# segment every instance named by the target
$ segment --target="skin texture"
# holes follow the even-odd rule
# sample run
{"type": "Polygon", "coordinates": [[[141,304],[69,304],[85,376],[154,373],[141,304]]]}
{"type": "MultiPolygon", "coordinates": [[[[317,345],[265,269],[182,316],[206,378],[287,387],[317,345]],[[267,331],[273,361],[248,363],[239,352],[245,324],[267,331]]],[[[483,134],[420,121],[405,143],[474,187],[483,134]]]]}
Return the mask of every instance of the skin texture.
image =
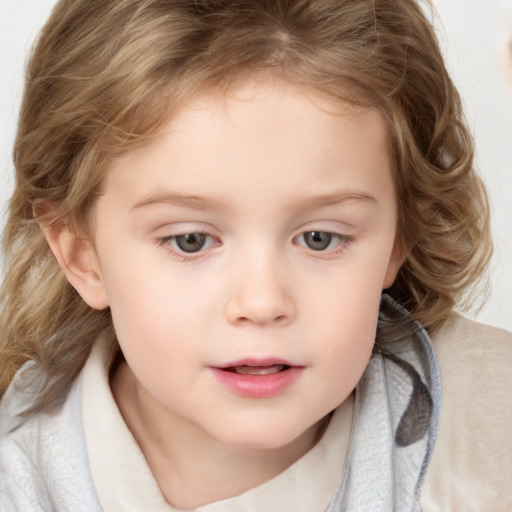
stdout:
{"type": "Polygon", "coordinates": [[[332,104],[289,84],[267,83],[245,87],[226,97],[205,94],[194,99],[174,117],[163,134],[147,146],[127,154],[112,166],[93,212],[93,241],[80,240],[65,228],[47,228],[47,238],[72,283],[86,301],[95,308],[110,307],[119,343],[126,359],[113,378],[112,389],[123,416],[142,449],[166,499],[177,507],[188,508],[236,495],[275,476],[307,452],[315,443],[322,419],[351,395],[372,353],[381,290],[391,284],[401,263],[394,249],[397,215],[392,175],[393,167],[385,124],[377,110],[357,110],[346,105],[334,112],[332,104]],[[277,394],[261,398],[239,396],[216,379],[212,368],[243,359],[281,358],[299,368],[298,377],[277,394]],[[183,253],[176,237],[189,233],[205,233],[204,244],[197,252],[183,253]],[[308,247],[308,232],[337,233],[323,251],[308,247]]]}

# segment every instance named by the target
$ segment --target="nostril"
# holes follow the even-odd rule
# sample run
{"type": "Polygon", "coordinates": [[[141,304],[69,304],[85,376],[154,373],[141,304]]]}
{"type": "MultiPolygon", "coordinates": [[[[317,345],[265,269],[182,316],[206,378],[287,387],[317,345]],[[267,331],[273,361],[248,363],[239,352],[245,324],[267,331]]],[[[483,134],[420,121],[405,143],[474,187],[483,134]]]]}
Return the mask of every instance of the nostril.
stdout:
{"type": "Polygon", "coordinates": [[[261,284],[259,288],[254,287],[252,288],[246,287],[236,291],[228,300],[225,305],[225,311],[226,319],[231,323],[235,323],[241,326],[250,324],[261,325],[267,324],[277,326],[283,326],[292,320],[294,316],[294,306],[292,300],[280,290],[278,292],[269,287],[262,288],[261,284]]]}
{"type": "MultiPolygon", "coordinates": [[[[245,316],[237,317],[237,321],[240,323],[268,323],[266,322],[268,321],[263,318],[250,318],[245,316]]],[[[280,315],[273,318],[273,322],[280,323],[284,322],[288,319],[287,315],[280,315]]]]}

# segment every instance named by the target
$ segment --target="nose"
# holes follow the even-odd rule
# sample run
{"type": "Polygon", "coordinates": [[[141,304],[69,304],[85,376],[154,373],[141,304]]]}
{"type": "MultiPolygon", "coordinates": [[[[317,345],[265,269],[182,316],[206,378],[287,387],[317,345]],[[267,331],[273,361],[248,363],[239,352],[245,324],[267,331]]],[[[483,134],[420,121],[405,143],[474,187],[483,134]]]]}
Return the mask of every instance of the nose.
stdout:
{"type": "Polygon", "coordinates": [[[230,294],[225,307],[225,312],[228,322],[235,325],[250,324],[261,326],[270,325],[285,325],[291,322],[295,317],[296,307],[292,297],[290,288],[287,284],[288,274],[284,265],[278,262],[277,258],[260,254],[260,257],[246,258],[239,264],[232,267],[231,271],[230,294]]]}

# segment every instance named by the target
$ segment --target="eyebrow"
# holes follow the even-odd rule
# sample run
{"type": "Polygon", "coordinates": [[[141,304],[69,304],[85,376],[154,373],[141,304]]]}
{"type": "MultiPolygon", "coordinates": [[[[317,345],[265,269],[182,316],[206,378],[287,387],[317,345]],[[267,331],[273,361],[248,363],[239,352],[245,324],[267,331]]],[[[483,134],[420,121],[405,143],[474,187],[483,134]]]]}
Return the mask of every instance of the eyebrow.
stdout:
{"type": "Polygon", "coordinates": [[[159,192],[155,193],[152,193],[144,197],[134,205],[131,209],[135,209],[154,206],[165,205],[179,206],[201,210],[208,210],[219,209],[223,206],[221,201],[213,198],[207,198],[201,196],[167,192],[159,192]]]}
{"type": "MultiPolygon", "coordinates": [[[[142,208],[163,205],[177,206],[201,210],[205,211],[218,209],[226,209],[226,205],[222,200],[214,198],[170,192],[157,192],[146,195],[131,208],[132,210],[142,208]]],[[[297,211],[312,210],[354,201],[364,203],[377,204],[376,198],[368,192],[360,191],[340,191],[335,193],[317,195],[315,196],[302,198],[291,201],[290,208],[297,211]]]]}
{"type": "Polygon", "coordinates": [[[297,211],[312,210],[318,209],[324,207],[339,205],[344,203],[353,201],[372,204],[377,204],[377,199],[370,193],[363,191],[336,191],[332,193],[314,196],[296,200],[291,202],[291,207],[297,211]]]}

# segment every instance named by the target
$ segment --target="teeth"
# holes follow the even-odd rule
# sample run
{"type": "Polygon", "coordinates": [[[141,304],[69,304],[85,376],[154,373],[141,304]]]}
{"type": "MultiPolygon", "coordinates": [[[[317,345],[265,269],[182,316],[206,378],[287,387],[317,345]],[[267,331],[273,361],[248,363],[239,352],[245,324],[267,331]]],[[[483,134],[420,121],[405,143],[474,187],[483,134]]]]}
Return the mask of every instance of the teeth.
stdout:
{"type": "Polygon", "coordinates": [[[248,375],[265,375],[274,374],[279,372],[285,369],[286,365],[282,364],[274,364],[276,365],[266,366],[238,366],[230,368],[230,371],[233,371],[234,373],[248,375]]]}

